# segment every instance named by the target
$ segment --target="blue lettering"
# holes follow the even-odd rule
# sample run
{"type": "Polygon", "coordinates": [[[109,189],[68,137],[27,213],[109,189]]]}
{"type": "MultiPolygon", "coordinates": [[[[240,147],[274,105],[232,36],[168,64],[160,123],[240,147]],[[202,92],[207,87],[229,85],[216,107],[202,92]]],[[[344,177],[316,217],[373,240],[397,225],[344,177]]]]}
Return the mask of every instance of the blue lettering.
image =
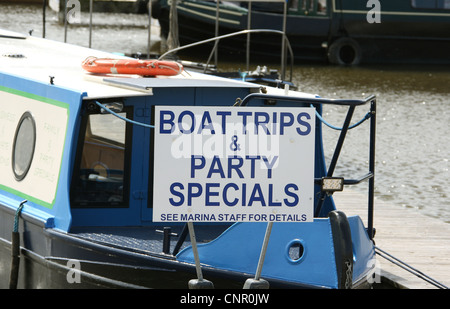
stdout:
{"type": "Polygon", "coordinates": [[[291,203],[287,198],[284,199],[284,203],[289,207],[293,207],[297,205],[299,201],[299,198],[297,194],[293,192],[290,192],[289,189],[292,188],[296,191],[298,191],[298,187],[296,184],[290,183],[285,186],[285,190],[284,190],[286,195],[293,198],[294,199],[291,203]]]}
{"type": "Polygon", "coordinates": [[[291,113],[284,112],[280,113],[280,135],[284,135],[284,128],[287,127],[292,126],[294,122],[294,117],[292,113],[291,113]],[[285,120],[285,118],[288,118],[288,120],[285,120]]]}
{"type": "Polygon", "coordinates": [[[246,206],[246,185],[244,182],[242,185],[242,206],[246,206]]]}
{"type": "Polygon", "coordinates": [[[205,201],[205,206],[220,206],[220,203],[218,202],[211,202],[210,200],[210,196],[218,196],[219,194],[219,192],[213,192],[209,189],[211,188],[215,188],[220,187],[220,184],[218,183],[208,183],[206,184],[205,201]]]}
{"type": "MultiPolygon", "coordinates": [[[[228,199],[227,196],[228,189],[231,187],[235,189],[236,191],[240,189],[239,188],[236,184],[232,183],[227,183],[229,184],[225,185],[223,192],[223,198],[225,205],[230,206],[230,207],[235,206],[238,202],[239,201],[236,197],[231,203],[228,199]]],[[[243,194],[245,194],[244,192],[243,194]]]]}
{"type": "Polygon", "coordinates": [[[214,125],[213,127],[212,121],[210,115],[208,111],[205,111],[202,118],[201,122],[201,126],[200,126],[198,131],[197,134],[201,134],[204,129],[209,129],[211,132],[211,134],[215,134],[214,125]],[[205,121],[209,122],[207,123],[209,124],[205,125],[205,121]]]}
{"type": "Polygon", "coordinates": [[[222,117],[222,123],[221,121],[222,129],[222,134],[225,134],[226,132],[226,116],[232,115],[231,114],[231,112],[228,112],[218,111],[217,114],[218,115],[222,117]]]}
{"type": "Polygon", "coordinates": [[[161,214],[161,221],[178,221],[178,214],[161,214]]]}
{"type": "Polygon", "coordinates": [[[306,117],[307,119],[311,119],[310,115],[307,113],[299,113],[297,117],[297,122],[301,125],[303,125],[306,129],[307,130],[303,131],[299,128],[296,129],[299,135],[308,135],[311,131],[311,127],[310,123],[301,119],[302,117],[306,117]]]}
{"type": "Polygon", "coordinates": [[[260,156],[248,156],[247,154],[246,159],[252,161],[250,162],[251,164],[250,177],[253,178],[255,178],[255,160],[259,160],[260,158],[260,156]]]}
{"type": "Polygon", "coordinates": [[[273,129],[272,134],[275,135],[277,134],[277,114],[275,111],[273,114],[273,129]]]}
{"type": "Polygon", "coordinates": [[[191,155],[191,178],[195,178],[195,170],[198,169],[203,169],[205,166],[206,161],[205,160],[204,156],[197,156],[191,155]],[[196,165],[196,160],[200,160],[200,165],[196,165]]]}
{"type": "Polygon", "coordinates": [[[213,158],[210,168],[208,173],[207,178],[211,178],[212,174],[215,173],[219,173],[221,178],[225,178],[225,176],[220,159],[216,154],[213,158]],[[215,165],[217,165],[217,168],[214,168],[215,165]]]}
{"type": "Polygon", "coordinates": [[[177,202],[172,198],[169,199],[170,204],[173,206],[181,206],[184,202],[184,195],[180,192],[178,192],[174,189],[177,187],[181,189],[182,191],[184,188],[184,187],[181,183],[177,182],[175,183],[173,183],[170,187],[170,192],[171,194],[176,196],[179,197],[179,201],[177,202]]]}
{"type": "Polygon", "coordinates": [[[261,126],[266,134],[269,135],[270,135],[270,133],[267,127],[268,122],[269,124],[269,118],[270,120],[269,114],[265,112],[255,112],[255,134],[259,134],[258,129],[259,126],[261,126]],[[259,120],[260,116],[264,118],[264,120],[259,120]]]}
{"type": "Polygon", "coordinates": [[[178,119],[178,123],[179,129],[182,134],[191,134],[193,131],[195,127],[195,118],[194,114],[190,111],[185,111],[181,112],[178,119]],[[189,130],[184,129],[183,126],[183,117],[187,115],[191,118],[191,125],[189,129],[189,130]]]}
{"type": "Polygon", "coordinates": [[[192,198],[198,197],[201,196],[203,190],[201,184],[197,183],[189,183],[188,186],[188,190],[187,194],[188,204],[187,206],[192,206],[192,198]],[[197,188],[197,190],[195,193],[193,189],[193,188],[197,188]]]}
{"type": "Polygon", "coordinates": [[[272,176],[272,169],[274,165],[278,158],[278,156],[273,156],[275,157],[271,160],[273,161],[269,163],[267,157],[264,156],[262,157],[265,164],[268,170],[268,178],[271,178],[272,176]]]}
{"type": "Polygon", "coordinates": [[[243,126],[243,130],[242,134],[246,134],[247,119],[247,115],[248,116],[252,115],[252,112],[239,112],[237,113],[239,116],[243,116],[242,119],[243,126]]]}
{"type": "Polygon", "coordinates": [[[273,184],[269,184],[269,204],[267,205],[272,206],[282,206],[282,203],[280,202],[274,202],[273,199],[273,184]]]}
{"type": "Polygon", "coordinates": [[[255,184],[249,200],[248,206],[253,206],[251,205],[255,202],[260,202],[262,206],[266,206],[266,205],[263,194],[261,189],[260,184],[255,184]]]}
{"type": "Polygon", "coordinates": [[[242,157],[238,156],[230,156],[232,157],[228,157],[228,171],[227,176],[228,178],[232,178],[232,170],[235,170],[239,178],[244,178],[244,176],[240,169],[243,165],[243,163],[244,161],[242,157]],[[237,160],[238,161],[237,164],[233,164],[233,160],[237,160]]]}
{"type": "Polygon", "coordinates": [[[171,134],[174,130],[174,122],[173,122],[175,117],[173,112],[171,111],[167,111],[161,110],[160,113],[160,133],[163,134],[171,134]],[[164,128],[167,123],[170,126],[169,129],[164,129],[164,128]],[[165,117],[167,114],[169,117],[167,120],[165,117]]]}

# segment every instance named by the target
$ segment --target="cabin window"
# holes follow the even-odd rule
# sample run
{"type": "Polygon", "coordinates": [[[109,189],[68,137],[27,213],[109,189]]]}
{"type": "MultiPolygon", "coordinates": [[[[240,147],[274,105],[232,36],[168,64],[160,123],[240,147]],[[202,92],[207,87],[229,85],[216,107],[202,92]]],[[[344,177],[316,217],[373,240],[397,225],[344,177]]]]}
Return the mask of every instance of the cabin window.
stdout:
{"type": "Polygon", "coordinates": [[[298,0],[290,0],[288,3],[289,10],[296,11],[298,10],[298,0]]]}
{"type": "Polygon", "coordinates": [[[326,15],[327,13],[327,1],[325,0],[290,0],[288,6],[290,11],[298,11],[300,14],[305,15],[326,15]]]}
{"type": "Polygon", "coordinates": [[[30,112],[25,112],[20,119],[18,125],[16,129],[13,146],[12,161],[12,167],[16,180],[20,181],[25,178],[28,172],[31,165],[34,154],[36,138],[36,126],[34,118],[30,112]]]}
{"type": "MultiPolygon", "coordinates": [[[[71,192],[72,205],[75,207],[128,207],[129,185],[128,168],[130,159],[131,133],[131,126],[122,120],[110,114],[88,114],[83,121],[82,130],[82,140],[79,146],[79,152],[77,156],[76,168],[71,192]]],[[[119,113],[122,117],[131,118],[132,113],[130,108],[126,111],[119,113]]]]}
{"type": "Polygon", "coordinates": [[[317,14],[322,15],[326,15],[327,11],[326,4],[326,0],[319,0],[317,4],[317,14]]]}
{"type": "Polygon", "coordinates": [[[450,0],[412,0],[412,7],[416,8],[425,9],[450,9],[450,0]]]}

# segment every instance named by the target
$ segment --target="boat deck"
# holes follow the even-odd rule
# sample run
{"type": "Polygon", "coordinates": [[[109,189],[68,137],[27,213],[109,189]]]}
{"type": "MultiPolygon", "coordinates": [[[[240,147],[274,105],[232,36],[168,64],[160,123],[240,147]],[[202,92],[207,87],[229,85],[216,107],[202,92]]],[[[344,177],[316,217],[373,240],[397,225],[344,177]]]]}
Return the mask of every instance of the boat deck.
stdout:
{"type": "MultiPolygon", "coordinates": [[[[450,288],[450,224],[438,219],[423,215],[413,209],[403,208],[375,199],[374,225],[376,229],[375,240],[376,246],[446,286],[450,288]]],[[[382,279],[386,280],[400,288],[419,289],[433,289],[437,287],[385,259],[377,255],[381,272],[382,279]]],[[[333,195],[336,205],[348,215],[359,215],[367,225],[367,210],[359,205],[367,204],[367,196],[347,189],[342,192],[338,192],[333,195]]]]}
{"type": "MultiPolygon", "coordinates": [[[[154,255],[163,252],[163,232],[164,226],[151,226],[147,227],[81,227],[72,229],[71,234],[78,237],[101,244],[101,243],[118,248],[121,248],[140,253],[154,255]]],[[[219,236],[229,225],[225,225],[207,226],[199,224],[195,226],[196,239],[199,243],[208,242],[219,236]]],[[[170,253],[172,253],[183,230],[183,225],[171,226],[170,249],[170,253]]],[[[189,234],[188,233],[179,250],[191,245],[189,234]]]]}

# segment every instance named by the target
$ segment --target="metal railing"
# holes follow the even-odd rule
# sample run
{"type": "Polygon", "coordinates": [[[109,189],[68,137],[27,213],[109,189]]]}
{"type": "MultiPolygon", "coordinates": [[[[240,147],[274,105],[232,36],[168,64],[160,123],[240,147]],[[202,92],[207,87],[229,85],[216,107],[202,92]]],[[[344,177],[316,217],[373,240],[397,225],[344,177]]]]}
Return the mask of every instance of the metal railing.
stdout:
{"type": "MultiPolygon", "coordinates": [[[[369,144],[369,160],[368,173],[357,179],[348,179],[344,180],[344,185],[356,185],[368,179],[368,222],[367,231],[370,239],[373,239],[374,235],[373,221],[374,207],[375,170],[375,152],[376,130],[376,96],[373,95],[361,100],[348,100],[300,97],[275,95],[269,95],[258,93],[254,93],[246,96],[241,102],[239,106],[247,106],[251,100],[257,99],[281,101],[287,101],[305,104],[321,105],[326,104],[331,104],[343,106],[348,106],[348,111],[342,128],[327,172],[326,177],[333,177],[339,156],[347,133],[351,125],[350,125],[355,108],[363,105],[370,104],[369,117],[366,117],[366,120],[370,119],[369,144]]],[[[315,209],[314,217],[319,216],[322,207],[327,196],[327,193],[322,191],[315,209]]],[[[315,179],[316,184],[322,179],[315,179]]]]}
{"type": "MultiPolygon", "coordinates": [[[[293,69],[294,64],[293,63],[294,59],[293,52],[291,45],[286,35],[283,31],[267,29],[253,29],[249,30],[243,30],[223,35],[200,41],[189,44],[172,49],[166,52],[159,57],[159,61],[163,59],[167,56],[171,54],[185,49],[204,44],[212,42],[216,42],[211,52],[207,62],[205,66],[205,72],[210,61],[216,50],[218,45],[217,43],[222,39],[229,38],[235,36],[252,33],[273,33],[282,35],[286,43],[289,53],[291,62],[290,65],[290,81],[292,81],[293,69]]],[[[286,73],[286,64],[285,57],[281,56],[282,61],[281,64],[281,79],[284,80],[286,73]]]]}

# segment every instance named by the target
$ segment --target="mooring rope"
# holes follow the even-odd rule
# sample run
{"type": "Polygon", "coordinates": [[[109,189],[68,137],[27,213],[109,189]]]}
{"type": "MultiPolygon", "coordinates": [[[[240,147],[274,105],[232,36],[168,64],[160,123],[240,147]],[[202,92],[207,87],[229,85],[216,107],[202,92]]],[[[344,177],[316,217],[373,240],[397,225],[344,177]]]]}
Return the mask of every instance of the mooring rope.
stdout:
{"type": "Polygon", "coordinates": [[[15,213],[13,228],[13,232],[17,233],[18,231],[19,217],[21,213],[25,203],[28,201],[26,200],[25,200],[21,202],[15,213]]]}
{"type": "Polygon", "coordinates": [[[20,259],[20,245],[19,222],[19,217],[21,213],[25,203],[27,203],[27,200],[23,200],[20,204],[15,213],[13,226],[13,230],[11,236],[11,265],[9,285],[9,289],[16,289],[18,284],[19,275],[20,259]]]}

